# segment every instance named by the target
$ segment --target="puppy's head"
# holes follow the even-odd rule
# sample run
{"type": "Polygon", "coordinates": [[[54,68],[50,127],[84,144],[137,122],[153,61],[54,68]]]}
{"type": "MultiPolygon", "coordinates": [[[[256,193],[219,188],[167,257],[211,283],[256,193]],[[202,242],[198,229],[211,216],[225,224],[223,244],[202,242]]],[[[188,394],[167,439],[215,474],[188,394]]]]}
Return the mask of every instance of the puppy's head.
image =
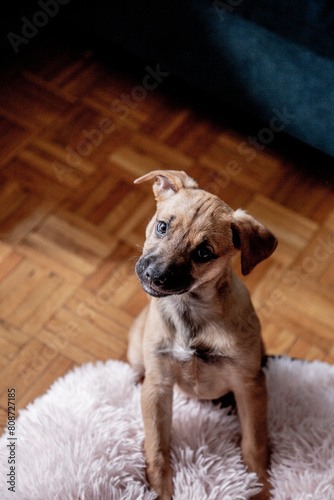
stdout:
{"type": "Polygon", "coordinates": [[[277,244],[277,240],[264,226],[242,210],[234,211],[216,196],[199,189],[196,182],[183,172],[158,170],[136,179],[135,184],[154,179],[153,189],[157,205],[156,213],[147,226],[143,253],[136,265],[136,271],[144,290],[152,296],[159,297],[185,293],[207,283],[216,282],[224,273],[233,255],[239,250],[241,251],[242,272],[246,275],[260,262],[271,255],[277,244]]]}

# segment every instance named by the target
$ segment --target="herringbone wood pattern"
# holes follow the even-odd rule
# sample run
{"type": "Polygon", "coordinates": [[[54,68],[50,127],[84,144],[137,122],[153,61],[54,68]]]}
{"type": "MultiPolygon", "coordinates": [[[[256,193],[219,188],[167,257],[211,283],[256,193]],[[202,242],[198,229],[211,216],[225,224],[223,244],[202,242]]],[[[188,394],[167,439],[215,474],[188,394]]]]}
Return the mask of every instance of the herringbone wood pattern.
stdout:
{"type": "MultiPolygon", "coordinates": [[[[125,360],[128,327],[147,300],[134,274],[133,267],[143,241],[145,227],[155,208],[149,185],[132,186],[135,178],[155,168],[184,169],[198,181],[201,187],[217,194],[234,208],[242,207],[267,225],[279,238],[279,246],[273,257],[260,265],[245,279],[263,324],[263,333],[268,352],[334,363],[334,201],[333,174],[319,169],[320,155],[310,171],[296,152],[305,150],[293,142],[282,150],[272,148],[276,143],[251,149],[247,144],[247,125],[239,127],[236,116],[224,119],[214,114],[212,102],[207,112],[191,98],[176,96],[175,84],[143,90],[142,84],[147,71],[145,63],[136,71],[126,71],[112,61],[104,62],[92,51],[45,46],[31,50],[23,61],[15,61],[2,77],[0,96],[1,157],[0,162],[0,367],[0,424],[5,425],[7,405],[7,388],[16,387],[18,408],[22,408],[47,389],[55,379],[79,364],[112,358],[125,360]]],[[[233,266],[240,273],[237,258],[233,266]]]]}

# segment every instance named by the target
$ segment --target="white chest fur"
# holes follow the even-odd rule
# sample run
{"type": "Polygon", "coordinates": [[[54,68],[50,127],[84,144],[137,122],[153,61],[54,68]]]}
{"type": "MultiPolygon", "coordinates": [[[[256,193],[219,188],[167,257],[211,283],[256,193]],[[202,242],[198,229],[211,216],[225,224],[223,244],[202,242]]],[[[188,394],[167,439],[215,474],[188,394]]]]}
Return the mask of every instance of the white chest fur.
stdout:
{"type": "Polygon", "coordinates": [[[172,356],[178,361],[181,362],[185,362],[190,361],[195,353],[195,350],[189,347],[185,347],[179,344],[175,343],[172,348],[171,351],[172,356]]]}
{"type": "Polygon", "coordinates": [[[189,335],[185,332],[177,331],[173,339],[166,342],[159,348],[158,353],[163,355],[167,355],[180,362],[185,362],[190,361],[196,352],[195,348],[191,346],[189,335]]]}
{"type": "Polygon", "coordinates": [[[216,359],[228,355],[233,338],[226,330],[225,326],[216,315],[212,314],[210,307],[205,307],[205,302],[200,303],[179,297],[173,297],[173,308],[169,307],[161,307],[160,312],[164,320],[168,333],[166,340],[159,347],[158,354],[167,355],[179,362],[187,362],[193,359],[194,357],[208,360],[215,356],[216,359]]]}

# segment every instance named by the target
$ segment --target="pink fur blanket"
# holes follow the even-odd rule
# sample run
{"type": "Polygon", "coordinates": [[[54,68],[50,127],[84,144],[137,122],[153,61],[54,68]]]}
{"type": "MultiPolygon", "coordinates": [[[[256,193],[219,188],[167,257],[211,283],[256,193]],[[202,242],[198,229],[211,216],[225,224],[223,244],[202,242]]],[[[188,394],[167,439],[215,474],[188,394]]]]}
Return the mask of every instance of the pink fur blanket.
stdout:
{"type": "MultiPolygon", "coordinates": [[[[55,382],[45,395],[37,399],[21,412],[17,422],[16,470],[15,493],[7,489],[9,439],[7,428],[0,439],[0,490],[2,499],[33,500],[154,500],[155,493],[148,490],[145,478],[145,461],[143,451],[143,430],[140,406],[140,386],[134,384],[134,372],[127,364],[117,361],[83,365],[55,382]]],[[[334,366],[319,362],[310,363],[283,359],[270,359],[266,370],[269,395],[269,426],[271,450],[271,480],[273,487],[273,500],[334,500],[334,366]]],[[[257,490],[257,477],[246,471],[241,460],[239,420],[237,414],[229,408],[222,408],[212,403],[188,399],[175,391],[174,398],[173,429],[171,453],[174,476],[175,500],[244,500],[257,490]]]]}

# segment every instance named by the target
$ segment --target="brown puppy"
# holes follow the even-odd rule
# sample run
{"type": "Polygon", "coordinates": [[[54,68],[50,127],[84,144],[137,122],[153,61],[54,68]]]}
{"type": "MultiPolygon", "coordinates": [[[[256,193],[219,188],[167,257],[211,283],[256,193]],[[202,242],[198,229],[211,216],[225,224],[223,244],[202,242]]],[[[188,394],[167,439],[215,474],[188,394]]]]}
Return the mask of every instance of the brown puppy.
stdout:
{"type": "Polygon", "coordinates": [[[235,397],[242,430],[242,454],[244,462],[250,471],[256,472],[263,485],[261,493],[252,498],[268,499],[270,486],[266,470],[268,465],[267,424],[267,399],[265,377],[261,367],[263,352],[260,324],[245,286],[232,271],[231,258],[240,249],[243,274],[248,274],[260,262],[271,255],[277,244],[276,238],[261,224],[241,209],[234,211],[216,196],[199,189],[195,181],[180,171],[154,171],[136,180],[136,184],[155,178],[153,189],[157,203],[157,211],[147,227],[143,253],[136,265],[136,271],[144,290],[152,296],[150,303],[142,312],[131,329],[128,358],[133,367],[145,378],[142,389],[142,408],[145,431],[145,448],[147,464],[147,477],[150,485],[162,500],[170,500],[173,492],[169,450],[171,429],[173,385],[188,395],[201,399],[218,399],[232,390],[235,397]]]}

